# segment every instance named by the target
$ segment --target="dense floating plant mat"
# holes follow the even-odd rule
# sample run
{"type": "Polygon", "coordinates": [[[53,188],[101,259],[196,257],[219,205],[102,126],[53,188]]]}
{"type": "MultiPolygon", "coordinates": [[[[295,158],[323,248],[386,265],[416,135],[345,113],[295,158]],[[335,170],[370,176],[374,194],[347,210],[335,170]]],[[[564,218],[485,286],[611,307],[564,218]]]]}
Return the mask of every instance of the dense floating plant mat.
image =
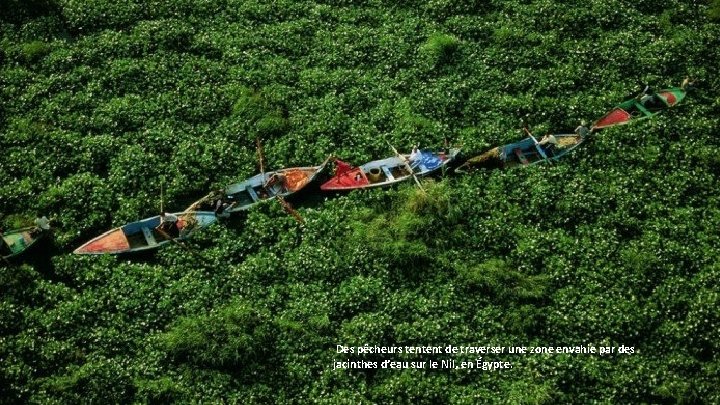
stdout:
{"type": "Polygon", "coordinates": [[[514,402],[717,402],[720,256],[719,140],[720,93],[717,3],[625,1],[377,1],[118,1],[33,0],[0,3],[0,221],[4,230],[20,228],[40,213],[54,219],[55,233],[12,267],[0,263],[0,395],[11,402],[275,402],[474,403],[509,397],[514,402]],[[388,142],[401,151],[459,145],[470,155],[522,140],[521,119],[538,135],[572,132],[582,119],[592,122],[647,83],[657,90],[678,85],[689,75],[697,85],[682,103],[648,120],[606,129],[556,163],[443,178],[388,190],[368,190],[334,198],[308,196],[293,205],[305,222],[300,225],[275,202],[261,203],[224,226],[212,225],[185,242],[188,250],[175,244],[139,257],[79,257],[68,253],[103,231],[158,214],[162,184],[165,209],[176,213],[205,194],[259,173],[254,140],[261,138],[268,170],[318,165],[330,154],[357,165],[392,155],[388,142]],[[365,346],[633,346],[632,355],[555,355],[496,357],[515,366],[501,370],[334,370],[334,361],[431,361],[412,356],[345,357],[336,347],[365,346]]]}

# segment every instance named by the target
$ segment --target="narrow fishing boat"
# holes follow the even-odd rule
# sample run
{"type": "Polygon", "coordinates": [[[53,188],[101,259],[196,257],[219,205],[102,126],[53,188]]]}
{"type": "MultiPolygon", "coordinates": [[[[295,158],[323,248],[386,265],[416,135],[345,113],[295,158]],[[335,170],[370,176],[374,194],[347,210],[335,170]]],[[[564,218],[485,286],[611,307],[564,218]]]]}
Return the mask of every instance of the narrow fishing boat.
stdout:
{"type": "Polygon", "coordinates": [[[621,103],[593,124],[592,129],[594,130],[601,129],[618,125],[624,125],[636,121],[652,117],[664,110],[675,106],[685,98],[686,94],[686,90],[681,87],[672,87],[655,92],[647,93],[621,103]]]}
{"type": "Polygon", "coordinates": [[[336,160],[336,171],[334,176],[320,187],[322,191],[345,191],[368,188],[389,186],[409,179],[415,176],[427,176],[447,166],[456,159],[461,149],[457,148],[451,148],[448,153],[442,152],[437,153],[425,150],[418,151],[416,156],[405,154],[369,162],[358,167],[354,167],[344,162],[336,160]]]}
{"type": "Polygon", "coordinates": [[[285,198],[300,191],[316,179],[319,174],[323,171],[329,159],[318,166],[289,168],[258,174],[242,182],[227,186],[224,190],[211,193],[190,205],[188,210],[209,209],[215,211],[218,215],[231,213],[246,210],[262,201],[278,197],[285,198]]]}
{"type": "Polygon", "coordinates": [[[33,245],[48,234],[48,231],[43,231],[34,226],[22,228],[8,231],[0,234],[2,238],[2,244],[0,247],[0,256],[6,260],[17,256],[28,250],[33,245]]]}
{"type": "Polygon", "coordinates": [[[178,218],[173,230],[169,231],[160,228],[161,219],[160,215],[127,224],[108,231],[84,244],[75,250],[74,254],[115,254],[135,252],[157,248],[174,240],[178,241],[188,238],[197,230],[216,222],[217,218],[213,212],[195,211],[170,214],[178,218]]]}
{"type": "Polygon", "coordinates": [[[507,168],[521,165],[525,166],[545,162],[554,161],[568,154],[581,144],[586,139],[578,134],[554,134],[545,136],[541,141],[537,141],[534,136],[530,135],[526,138],[514,143],[496,147],[478,156],[469,159],[455,170],[458,172],[462,172],[468,169],[481,168],[507,168]]]}

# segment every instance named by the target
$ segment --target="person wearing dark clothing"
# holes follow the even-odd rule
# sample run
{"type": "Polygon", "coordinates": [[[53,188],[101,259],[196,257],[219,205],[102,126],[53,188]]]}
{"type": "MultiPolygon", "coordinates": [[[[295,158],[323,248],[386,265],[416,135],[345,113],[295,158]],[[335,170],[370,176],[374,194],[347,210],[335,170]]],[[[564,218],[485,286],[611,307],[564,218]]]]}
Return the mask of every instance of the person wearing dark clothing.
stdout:
{"type": "Polygon", "coordinates": [[[176,215],[169,213],[165,212],[161,212],[160,217],[160,223],[157,228],[157,229],[166,233],[173,238],[179,237],[179,230],[178,223],[179,219],[176,215]]]}

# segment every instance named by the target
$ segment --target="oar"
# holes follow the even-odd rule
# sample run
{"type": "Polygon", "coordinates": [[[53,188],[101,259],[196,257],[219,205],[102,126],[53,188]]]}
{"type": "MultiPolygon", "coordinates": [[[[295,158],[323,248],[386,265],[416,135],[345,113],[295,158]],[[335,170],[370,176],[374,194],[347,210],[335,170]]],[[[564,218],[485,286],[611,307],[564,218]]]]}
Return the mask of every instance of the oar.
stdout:
{"type": "Polygon", "coordinates": [[[651,90],[649,84],[647,83],[642,83],[641,86],[644,86],[642,91],[641,89],[640,93],[634,98],[639,101],[642,96],[649,90],[651,90]]]}
{"type": "Polygon", "coordinates": [[[285,210],[288,213],[292,216],[293,216],[296,221],[301,225],[305,223],[304,219],[299,214],[282,196],[279,195],[276,197],[278,201],[285,210]]]}
{"type": "Polygon", "coordinates": [[[404,164],[409,173],[411,174],[417,185],[423,192],[425,191],[408,162],[406,158],[399,153],[396,148],[391,145],[387,140],[386,142],[393,151],[404,164]]]}
{"type": "Polygon", "coordinates": [[[262,148],[261,143],[259,138],[256,138],[256,152],[257,152],[260,169],[261,175],[262,175],[263,183],[265,183],[265,179],[264,164],[263,162],[264,158],[262,151],[262,148]]]}
{"type": "Polygon", "coordinates": [[[214,195],[214,191],[204,196],[200,199],[191,204],[184,212],[197,211],[198,205],[199,205],[204,202],[209,200],[210,197],[214,195]]]}
{"type": "Polygon", "coordinates": [[[539,153],[544,160],[548,163],[550,163],[550,161],[545,153],[542,149],[542,147],[535,137],[532,134],[528,129],[527,127],[523,127],[524,130],[529,136],[533,141],[539,153]]]}
{"type": "Polygon", "coordinates": [[[161,176],[160,183],[160,212],[163,213],[164,211],[164,204],[163,185],[165,180],[165,176],[161,176]]]}

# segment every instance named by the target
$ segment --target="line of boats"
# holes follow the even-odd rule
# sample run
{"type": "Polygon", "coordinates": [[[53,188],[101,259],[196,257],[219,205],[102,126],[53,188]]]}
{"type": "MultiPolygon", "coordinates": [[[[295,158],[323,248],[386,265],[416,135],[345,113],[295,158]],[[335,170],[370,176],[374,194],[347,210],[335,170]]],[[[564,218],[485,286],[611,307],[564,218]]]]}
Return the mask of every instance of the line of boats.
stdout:
{"type": "MultiPolygon", "coordinates": [[[[172,214],[178,218],[176,239],[180,241],[190,236],[197,230],[215,222],[219,218],[248,209],[265,200],[288,197],[303,190],[323,174],[330,159],[328,158],[322,165],[309,167],[288,168],[259,174],[239,183],[230,185],[221,191],[215,191],[190,205],[185,211],[172,214]]],[[[430,175],[446,167],[456,159],[460,150],[453,148],[448,153],[442,152],[419,151],[417,158],[411,160],[410,155],[401,155],[367,163],[358,167],[353,167],[337,159],[335,174],[320,186],[320,190],[330,192],[389,186],[412,178],[430,175]]],[[[167,233],[158,228],[161,221],[160,216],[154,216],[113,229],[87,242],[75,250],[75,254],[115,254],[133,252],[156,248],[171,241],[167,233]]]]}
{"type": "MultiPolygon", "coordinates": [[[[333,158],[329,157],[321,165],[315,166],[288,168],[261,173],[241,182],[229,185],[223,190],[214,191],[191,204],[185,211],[172,214],[175,230],[171,234],[162,229],[160,215],[127,224],[110,230],[78,247],[74,254],[117,254],[148,250],[188,238],[195,232],[233,213],[246,210],[265,200],[277,199],[281,201],[307,188],[311,183],[323,181],[319,188],[323,192],[342,192],[360,189],[386,187],[418,177],[429,176],[449,168],[459,172],[482,168],[505,168],[535,164],[559,159],[574,150],[594,131],[649,118],[664,110],[680,103],[686,96],[687,79],[681,87],[673,87],[655,92],[644,92],[639,96],[621,103],[595,122],[590,129],[580,125],[575,133],[546,135],[540,142],[527,130],[528,137],[513,143],[493,148],[477,156],[465,160],[460,164],[460,148],[436,151],[414,149],[411,154],[397,154],[384,159],[372,161],[356,167],[337,159],[334,160],[335,171],[328,179],[327,168],[333,158]]],[[[19,255],[48,233],[31,226],[3,233],[0,252],[5,260],[19,255]]]]}

